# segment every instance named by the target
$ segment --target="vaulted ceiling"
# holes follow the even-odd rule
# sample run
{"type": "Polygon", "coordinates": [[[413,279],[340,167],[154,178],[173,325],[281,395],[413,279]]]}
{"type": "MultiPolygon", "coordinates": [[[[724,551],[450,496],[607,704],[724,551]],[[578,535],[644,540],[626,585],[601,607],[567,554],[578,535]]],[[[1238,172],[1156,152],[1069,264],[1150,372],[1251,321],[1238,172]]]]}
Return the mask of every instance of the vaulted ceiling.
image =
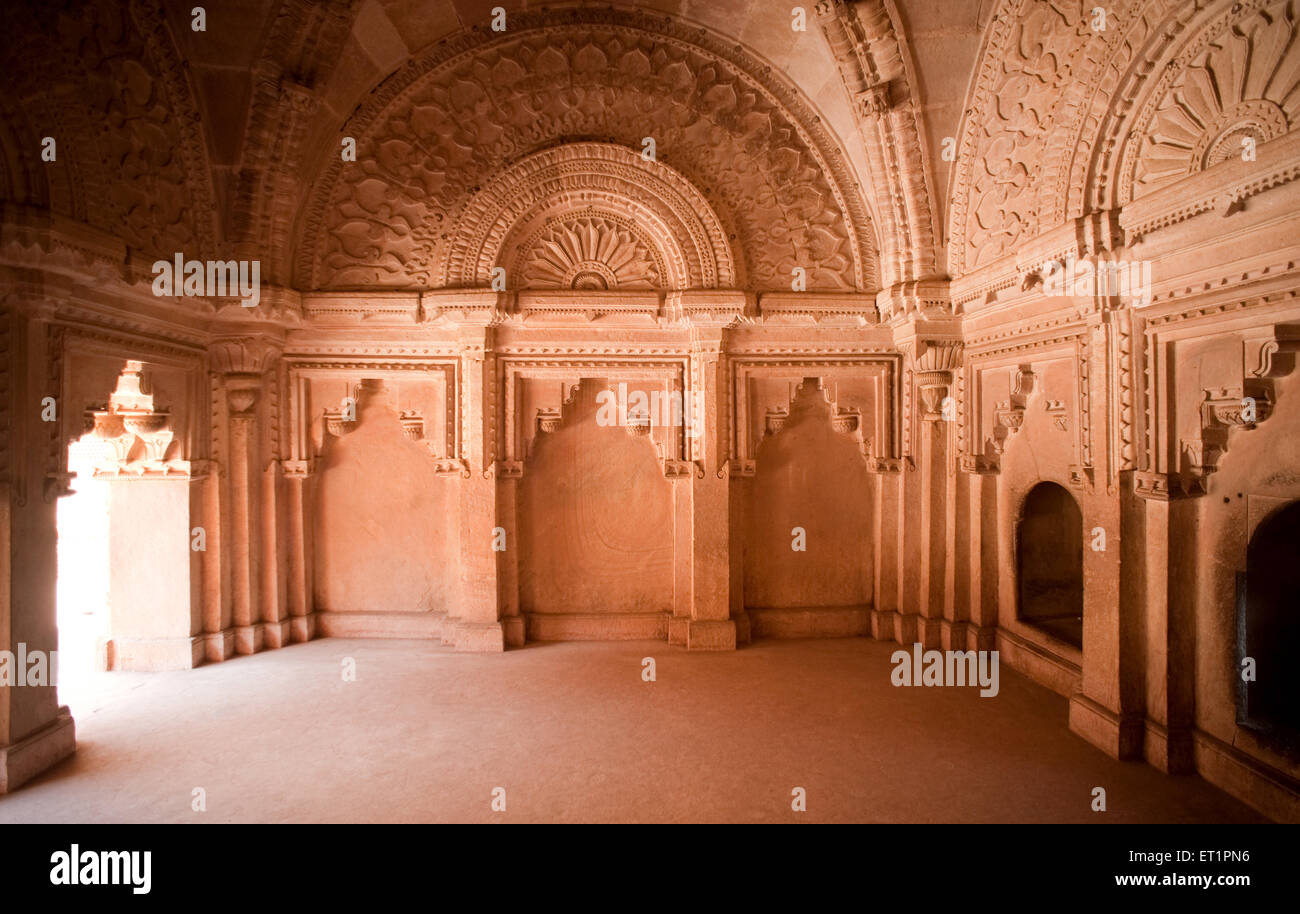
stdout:
{"type": "Polygon", "coordinates": [[[258,258],[266,280],[301,289],[479,285],[508,256],[512,275],[652,287],[787,289],[797,267],[811,290],[874,291],[903,281],[961,275],[1008,254],[1016,245],[1069,218],[1124,203],[1157,185],[1209,166],[1242,135],[1266,141],[1292,128],[1298,104],[1294,1],[1128,0],[1107,7],[1100,29],[1090,5],[1054,0],[826,0],[805,6],[806,28],[799,30],[797,4],[767,0],[656,0],[632,4],[485,2],[465,0],[228,0],[206,4],[204,30],[195,31],[191,0],[5,5],[0,22],[8,37],[0,53],[0,195],[13,219],[53,213],[109,233],[143,256],[186,254],[258,258]],[[583,270],[595,250],[621,264],[600,277],[583,270]],[[1270,60],[1265,76],[1242,79],[1246,60],[1270,60]],[[58,143],[54,162],[41,158],[46,136],[58,143]],[[504,31],[492,29],[497,7],[504,9],[504,31]],[[341,153],[354,140],[356,161],[341,153]]]}

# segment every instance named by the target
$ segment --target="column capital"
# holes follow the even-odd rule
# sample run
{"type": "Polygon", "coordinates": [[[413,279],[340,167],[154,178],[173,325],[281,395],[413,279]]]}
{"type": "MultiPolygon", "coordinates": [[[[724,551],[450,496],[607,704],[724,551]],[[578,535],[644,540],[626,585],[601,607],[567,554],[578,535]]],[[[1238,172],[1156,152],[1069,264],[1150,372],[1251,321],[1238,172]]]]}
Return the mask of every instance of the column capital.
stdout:
{"type": "Polygon", "coordinates": [[[931,278],[898,282],[876,293],[876,305],[881,321],[895,325],[910,324],[915,325],[933,321],[949,321],[954,318],[950,282],[947,278],[931,278]]]}
{"type": "Polygon", "coordinates": [[[252,334],[221,338],[209,344],[210,363],[214,371],[224,374],[257,376],[263,374],[280,355],[283,345],[281,341],[264,334],[252,334]]]}

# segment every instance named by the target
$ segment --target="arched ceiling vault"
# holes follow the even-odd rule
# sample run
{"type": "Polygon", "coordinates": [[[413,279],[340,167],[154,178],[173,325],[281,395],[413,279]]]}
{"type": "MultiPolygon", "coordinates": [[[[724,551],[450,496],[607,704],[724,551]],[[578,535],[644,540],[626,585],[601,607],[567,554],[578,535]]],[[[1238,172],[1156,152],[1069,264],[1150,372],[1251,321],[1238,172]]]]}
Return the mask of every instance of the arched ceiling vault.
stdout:
{"type": "MultiPolygon", "coordinates": [[[[258,258],[266,280],[289,286],[364,271],[347,260],[347,230],[315,223],[343,131],[365,126],[378,138],[395,112],[378,111],[376,99],[403,82],[405,95],[386,99],[400,106],[450,72],[473,81],[475,65],[505,47],[540,55],[539,37],[565,45],[572,56],[544,87],[486,84],[484,98],[495,114],[546,87],[558,109],[524,124],[506,125],[472,164],[500,168],[549,145],[607,141],[637,151],[644,136],[656,135],[658,159],[695,188],[726,233],[734,284],[788,290],[796,265],[805,268],[809,289],[871,289],[931,272],[943,239],[934,240],[943,209],[932,197],[944,180],[929,168],[933,129],[922,116],[951,104],[936,92],[925,98],[930,75],[950,67],[954,44],[930,2],[905,11],[878,2],[809,4],[806,30],[791,29],[791,7],[762,0],[653,0],[631,4],[563,4],[549,11],[476,0],[235,0],[206,4],[206,29],[192,29],[193,4],[172,0],[71,0],[43,5],[5,5],[6,44],[0,167],[1,199],[89,223],[147,258],[179,251],[191,256],[258,258]],[[846,12],[873,25],[861,35],[889,72],[891,101],[913,106],[891,129],[901,137],[885,160],[871,123],[863,127],[862,103],[848,87],[826,25],[846,12]],[[631,46],[599,49],[583,33],[610,44],[637,38],[649,70],[637,76],[631,46]],[[511,24],[503,36],[487,30],[496,5],[505,5],[511,24]],[[61,143],[58,162],[40,161],[40,140],[50,134],[61,143]],[[922,26],[914,57],[901,28],[910,15],[922,26]],[[593,55],[617,50],[623,57],[592,69],[593,55]],[[304,242],[328,244],[333,229],[336,249],[304,253],[304,242]],[[420,86],[404,84],[414,73],[426,78],[420,86]]],[[[372,237],[376,281],[422,284],[420,254],[372,237]]],[[[432,221],[452,219],[467,197],[419,199],[432,221]]],[[[447,147],[457,178],[474,183],[473,169],[447,147]]],[[[727,283],[722,275],[674,277],[673,282],[727,283]]],[[[441,101],[457,112],[463,97],[447,91],[441,101]]]]}
{"type": "Polygon", "coordinates": [[[966,108],[955,168],[949,270],[956,277],[1002,258],[1046,230],[1081,217],[1114,210],[1160,188],[1242,154],[1246,142],[1252,150],[1300,126],[1300,8],[1295,0],[1131,0],[1107,6],[1100,21],[1090,6],[1049,0],[1001,0],[985,37],[966,108]]]}
{"type": "Polygon", "coordinates": [[[561,5],[547,10],[475,0],[233,0],[207,4],[207,31],[190,29],[191,4],[172,0],[68,0],[62,3],[2,5],[0,69],[0,197],[13,212],[48,213],[90,225],[144,256],[257,257],[269,282],[301,288],[428,287],[482,283],[486,257],[529,281],[789,290],[794,268],[805,268],[808,289],[865,291],[980,270],[1051,228],[1119,207],[1294,130],[1300,113],[1299,0],[1118,0],[1098,28],[1093,8],[1064,0],[822,0],[808,8],[808,30],[793,31],[790,6],[757,0],[656,0],[636,5],[561,5]],[[536,208],[484,208],[492,181],[550,149],[547,167],[520,177],[536,208]],[[646,136],[655,139],[660,175],[632,163],[646,136]],[[593,250],[623,258],[611,273],[587,270],[593,250]],[[342,136],[357,139],[358,161],[345,167],[337,153],[342,136]],[[490,31],[491,10],[506,7],[507,32],[490,31]],[[43,138],[57,140],[57,159],[41,160],[43,138]],[[518,218],[518,225],[472,223],[477,211],[486,219],[518,218]],[[623,156],[603,172],[600,155],[623,156]]]}
{"type": "MultiPolygon", "coordinates": [[[[303,288],[419,287],[488,282],[488,276],[447,275],[441,266],[460,241],[457,232],[478,230],[465,222],[466,207],[478,189],[528,155],[576,143],[604,143],[640,154],[653,139],[655,163],[684,180],[725,234],[733,283],[745,288],[789,290],[797,268],[803,269],[808,290],[871,291],[878,287],[874,232],[862,194],[842,144],[802,95],[768,65],[704,28],[690,27],[671,17],[580,6],[544,13],[512,13],[504,34],[480,27],[461,31],[410,58],[367,96],[326,146],[333,150],[348,136],[356,141],[357,162],[345,162],[334,153],[322,161],[301,216],[294,266],[295,283],[303,288]]],[[[589,214],[614,224],[632,212],[633,201],[610,189],[603,200],[590,200],[589,214]]],[[[579,180],[559,177],[554,193],[566,192],[565,207],[597,189],[579,180]]],[[[724,277],[678,276],[691,287],[716,287],[724,277]]],[[[671,242],[686,250],[700,246],[680,237],[671,242]]],[[[524,184],[515,193],[537,192],[524,184]]]]}
{"type": "Polygon", "coordinates": [[[161,7],[150,0],[135,0],[128,4],[105,2],[62,4],[5,4],[0,7],[0,29],[6,37],[0,45],[0,131],[0,199],[88,224],[149,255],[173,251],[213,252],[219,233],[206,138],[193,91],[161,7]]]}

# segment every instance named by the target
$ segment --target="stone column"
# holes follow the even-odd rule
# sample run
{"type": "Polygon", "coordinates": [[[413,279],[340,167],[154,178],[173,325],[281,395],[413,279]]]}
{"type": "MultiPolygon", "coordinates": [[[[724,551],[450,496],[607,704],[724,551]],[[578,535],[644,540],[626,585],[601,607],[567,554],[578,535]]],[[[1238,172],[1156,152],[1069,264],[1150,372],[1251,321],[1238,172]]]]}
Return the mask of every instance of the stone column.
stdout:
{"type": "Polygon", "coordinates": [[[951,526],[949,514],[954,494],[949,488],[952,432],[956,418],[955,401],[948,399],[954,375],[960,364],[961,344],[954,340],[923,340],[918,340],[915,378],[917,389],[915,408],[919,411],[921,439],[919,443],[921,509],[919,525],[922,536],[919,578],[916,589],[921,597],[918,638],[927,648],[950,647],[963,633],[953,631],[952,622],[943,616],[949,601],[947,588],[950,551],[947,547],[951,526]]]}
{"type": "Polygon", "coordinates": [[[895,329],[896,335],[904,338],[896,344],[903,356],[901,363],[901,448],[897,462],[896,496],[886,523],[896,532],[897,541],[895,562],[898,588],[893,602],[895,638],[902,644],[912,644],[922,637],[919,611],[926,598],[921,591],[921,554],[925,545],[920,521],[922,513],[922,494],[915,457],[919,443],[916,439],[916,429],[922,425],[918,418],[915,360],[915,326],[905,324],[895,329]]]}
{"type": "MultiPolygon", "coordinates": [[[[260,525],[260,593],[259,602],[265,645],[269,648],[280,648],[291,643],[291,626],[287,605],[288,574],[287,551],[283,545],[288,536],[288,526],[286,490],[287,482],[282,479],[280,460],[270,459],[261,474],[260,525]]],[[[265,456],[259,453],[255,459],[262,460],[265,456]]]]}
{"type": "Polygon", "coordinates": [[[520,609],[519,592],[518,495],[520,477],[498,475],[496,489],[498,525],[507,532],[507,548],[503,551],[495,553],[497,562],[498,600],[505,643],[506,647],[520,647],[526,643],[526,625],[520,609]]]}
{"type": "Polygon", "coordinates": [[[901,604],[900,595],[902,587],[901,564],[902,530],[900,520],[902,513],[902,483],[901,460],[894,458],[877,458],[872,468],[875,480],[872,523],[875,545],[875,577],[873,589],[872,635],[879,640],[895,640],[902,644],[904,637],[899,625],[901,604]]]}
{"type": "Polygon", "coordinates": [[[312,596],[312,545],[310,533],[312,526],[311,504],[312,480],[308,460],[295,459],[284,461],[282,467],[288,490],[287,559],[287,589],[289,636],[292,643],[299,643],[311,640],[315,635],[315,618],[312,596]]]}
{"type": "Polygon", "coordinates": [[[690,483],[691,507],[690,549],[691,573],[691,614],[687,629],[686,645],[689,650],[734,650],[737,642],[736,622],[731,619],[731,568],[730,479],[725,463],[729,452],[725,430],[728,371],[725,352],[725,328],[715,323],[708,325],[695,324],[691,332],[691,373],[703,405],[703,433],[688,440],[695,465],[690,483]]]}
{"type": "Polygon", "coordinates": [[[968,534],[960,546],[967,551],[967,575],[962,584],[967,590],[968,607],[967,612],[966,649],[991,650],[995,649],[1000,593],[997,544],[998,524],[997,468],[988,458],[976,455],[963,455],[961,462],[962,477],[967,482],[964,508],[969,518],[968,534]]]}
{"type": "Polygon", "coordinates": [[[1071,698],[1070,728],[1115,757],[1129,759],[1144,757],[1151,765],[1172,774],[1193,771],[1193,695],[1196,538],[1196,492],[1183,489],[1179,475],[1142,471],[1124,475],[1133,479],[1134,496],[1123,528],[1133,535],[1121,543],[1123,565],[1139,571],[1122,586],[1113,655],[1103,655],[1104,663],[1086,662],[1082,694],[1071,698]],[[1132,695],[1123,684],[1137,680],[1135,664],[1125,664],[1131,641],[1144,642],[1145,696],[1132,695]],[[1131,633],[1120,622],[1141,619],[1141,631],[1131,633]]]}
{"type": "MultiPolygon", "coordinates": [[[[505,633],[501,620],[497,553],[492,550],[493,531],[499,525],[497,509],[496,450],[496,366],[492,349],[494,340],[493,311],[480,320],[464,324],[458,329],[461,424],[461,457],[467,465],[460,489],[461,540],[460,599],[453,619],[449,612],[443,637],[460,651],[503,651],[505,646],[505,633]]],[[[517,548],[517,543],[507,542],[507,548],[517,548]]]]}
{"type": "Polygon", "coordinates": [[[51,668],[57,648],[56,605],[57,539],[55,498],[66,489],[66,444],[62,431],[62,333],[12,299],[0,301],[0,465],[0,652],[9,675],[0,681],[0,795],[13,789],[75,752],[75,728],[69,709],[59,706],[51,668]],[[32,659],[44,658],[43,678],[32,659]]]}
{"type": "MultiPolygon", "coordinates": [[[[1150,504],[1123,489],[1115,469],[1125,456],[1117,445],[1121,410],[1114,389],[1120,382],[1117,372],[1116,312],[1105,299],[1097,299],[1089,316],[1089,342],[1085,393],[1089,419],[1087,435],[1080,439],[1080,464],[1070,467],[1071,484],[1081,492],[1084,533],[1083,669],[1080,691],[1071,697],[1070,728],[1117,758],[1130,759],[1141,756],[1143,741],[1141,670],[1138,646],[1145,638],[1136,628],[1145,602],[1149,611],[1162,603],[1169,591],[1164,585],[1154,603],[1136,599],[1135,588],[1127,585],[1134,568],[1174,585],[1167,563],[1169,556],[1167,488],[1150,504]]],[[[1173,763],[1174,770],[1191,770],[1191,726],[1189,693],[1185,729],[1176,739],[1188,767],[1173,763]]],[[[1192,668],[1190,598],[1189,592],[1187,624],[1178,637],[1188,637],[1184,669],[1192,668]]],[[[1195,578],[1190,565],[1185,570],[1188,581],[1195,578]]],[[[1167,632],[1154,635],[1157,642],[1166,640],[1167,632]]],[[[1157,613],[1164,618],[1168,603],[1157,613]]],[[[1126,484],[1134,476],[1124,472],[1126,484]]]]}
{"type": "Polygon", "coordinates": [[[693,563],[693,483],[688,480],[674,480],[672,487],[673,507],[673,606],[668,629],[668,643],[686,647],[689,627],[692,615],[694,570],[693,563]]]}
{"type": "Polygon", "coordinates": [[[201,515],[206,548],[201,554],[203,587],[202,628],[206,660],[214,662],[224,661],[234,655],[235,649],[233,631],[230,624],[229,557],[226,551],[224,534],[228,523],[228,517],[223,521],[223,496],[226,486],[224,478],[227,474],[215,460],[206,461],[207,471],[200,484],[201,515]]]}
{"type": "MultiPolygon", "coordinates": [[[[229,569],[231,624],[235,652],[248,655],[268,647],[266,621],[276,627],[269,646],[279,646],[287,626],[281,626],[273,606],[268,606],[268,620],[262,617],[268,591],[262,568],[268,560],[265,486],[271,482],[259,468],[263,456],[262,425],[271,398],[265,394],[276,379],[267,373],[279,355],[279,342],[259,334],[219,339],[210,346],[210,356],[224,401],[225,446],[223,508],[220,541],[225,554],[222,565],[229,569]]],[[[275,574],[273,554],[270,573],[275,574]]]]}
{"type": "Polygon", "coordinates": [[[255,408],[258,397],[260,380],[257,376],[239,374],[226,377],[226,388],[230,422],[229,462],[231,580],[233,619],[236,652],[251,655],[264,647],[264,632],[258,624],[258,593],[254,587],[257,564],[257,532],[254,525],[257,509],[256,499],[258,483],[251,466],[254,458],[251,452],[256,445],[255,408]]]}

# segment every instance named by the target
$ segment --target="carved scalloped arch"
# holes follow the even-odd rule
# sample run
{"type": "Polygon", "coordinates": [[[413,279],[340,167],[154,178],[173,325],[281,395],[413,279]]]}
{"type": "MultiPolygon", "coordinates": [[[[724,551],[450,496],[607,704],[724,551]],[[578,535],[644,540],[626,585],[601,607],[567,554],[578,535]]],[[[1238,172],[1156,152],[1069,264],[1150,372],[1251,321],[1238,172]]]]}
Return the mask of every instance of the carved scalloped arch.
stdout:
{"type": "Polygon", "coordinates": [[[1300,126],[1300,3],[1295,0],[1221,0],[1194,16],[1186,16],[1167,27],[1159,42],[1146,50],[1144,62],[1153,76],[1139,87],[1130,82],[1121,86],[1134,101],[1101,126],[1099,148],[1105,155],[1094,156],[1094,206],[1120,206],[1156,188],[1198,172],[1242,151],[1239,141],[1247,135],[1259,145],[1300,126]]]}
{"type": "Polygon", "coordinates": [[[12,126],[41,181],[13,182],[7,193],[25,195],[23,201],[101,228],[141,251],[157,254],[179,251],[198,256],[212,250],[216,236],[212,186],[202,123],[187,76],[157,0],[133,0],[128,4],[105,2],[86,3],[73,14],[53,7],[10,5],[0,19],[7,41],[0,55],[1,92],[19,100],[19,107],[43,114],[39,131],[30,121],[12,126]],[[85,74],[75,95],[52,94],[75,70],[85,74]],[[42,135],[56,139],[56,162],[39,162],[42,135]]]}
{"type": "Polygon", "coordinates": [[[583,8],[515,15],[505,36],[470,29],[440,43],[381,82],[339,133],[357,139],[358,162],[331,161],[315,183],[301,220],[295,279],[300,288],[431,287],[452,279],[443,271],[471,197],[494,175],[546,147],[582,141],[599,141],[640,151],[644,137],[654,137],[658,161],[668,163],[705,198],[733,253],[734,279],[754,288],[788,288],[794,266],[805,267],[809,289],[873,290],[879,285],[873,231],[843,151],[800,94],[740,48],[668,18],[612,9],[583,8]]]}
{"type": "Polygon", "coordinates": [[[547,149],[522,159],[491,180],[469,200],[450,232],[451,240],[442,281],[447,286],[487,285],[493,266],[506,266],[508,280],[516,275],[513,253],[531,250],[539,221],[551,223],[566,213],[581,213],[587,218],[600,214],[613,223],[626,222],[645,227],[637,232],[656,253],[662,287],[674,289],[730,287],[736,283],[736,271],[725,228],[703,195],[675,169],[618,146],[598,143],[576,143],[547,149]]]}
{"type": "Polygon", "coordinates": [[[955,173],[951,227],[950,273],[961,276],[1007,253],[1032,236],[1087,213],[1121,206],[1148,190],[1202,170],[1224,157],[1226,148],[1247,134],[1262,143],[1295,127],[1300,102],[1297,0],[1216,0],[1202,5],[1170,0],[1118,3],[1107,9],[1107,28],[1093,31],[1087,9],[1054,0],[1003,0],[989,27],[968,101],[955,173]]]}

